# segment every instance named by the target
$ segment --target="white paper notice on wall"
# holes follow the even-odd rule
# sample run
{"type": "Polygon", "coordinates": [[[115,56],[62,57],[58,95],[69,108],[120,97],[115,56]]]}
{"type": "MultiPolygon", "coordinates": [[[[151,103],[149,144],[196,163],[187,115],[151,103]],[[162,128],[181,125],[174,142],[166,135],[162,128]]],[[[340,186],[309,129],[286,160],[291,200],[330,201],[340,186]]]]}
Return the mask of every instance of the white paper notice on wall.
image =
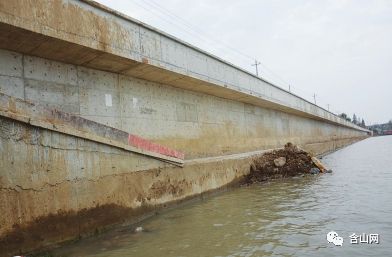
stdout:
{"type": "Polygon", "coordinates": [[[133,105],[133,108],[137,108],[138,99],[134,97],[133,97],[132,101],[133,105]]]}
{"type": "Polygon", "coordinates": [[[105,103],[107,107],[112,107],[112,95],[110,94],[105,94],[105,103]]]}

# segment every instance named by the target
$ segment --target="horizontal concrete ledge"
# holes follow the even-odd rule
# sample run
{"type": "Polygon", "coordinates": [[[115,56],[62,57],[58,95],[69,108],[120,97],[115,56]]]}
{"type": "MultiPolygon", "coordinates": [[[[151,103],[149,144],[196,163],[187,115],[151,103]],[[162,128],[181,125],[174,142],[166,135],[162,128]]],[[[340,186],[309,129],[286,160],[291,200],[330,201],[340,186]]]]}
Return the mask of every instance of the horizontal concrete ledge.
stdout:
{"type": "Polygon", "coordinates": [[[185,161],[184,165],[193,165],[206,163],[210,163],[219,161],[234,160],[238,160],[255,157],[259,156],[272,151],[281,149],[283,148],[275,148],[273,149],[268,149],[255,151],[239,153],[235,154],[226,155],[210,157],[193,159],[185,161]]]}
{"type": "MultiPolygon", "coordinates": [[[[212,163],[221,161],[236,160],[240,160],[244,159],[255,158],[270,152],[285,149],[282,147],[278,147],[280,148],[275,148],[260,150],[233,154],[217,156],[185,160],[184,165],[196,165],[201,164],[212,163]]],[[[303,147],[297,146],[300,149],[311,154],[311,155],[320,156],[330,153],[339,149],[345,146],[338,147],[331,150],[324,150],[320,152],[309,152],[307,148],[311,147],[315,145],[325,145],[327,142],[316,142],[314,143],[309,143],[303,147]]],[[[358,137],[354,138],[344,139],[345,140],[349,140],[353,143],[363,139],[367,137],[358,137]]],[[[332,141],[338,141],[337,139],[333,139],[328,141],[328,142],[332,141]]]]}
{"type": "MultiPolygon", "coordinates": [[[[157,151],[151,151],[131,145],[129,140],[130,136],[136,137],[128,133],[108,126],[54,109],[47,108],[38,104],[32,103],[6,95],[0,92],[0,116],[26,123],[36,127],[44,128],[50,130],[62,133],[108,145],[146,156],[179,166],[183,166],[185,160],[171,156],[165,155],[157,151]]],[[[183,158],[183,154],[176,151],[160,145],[151,143],[157,148],[176,153],[183,158]]],[[[136,136],[138,138],[146,142],[149,141],[136,136]]]]}
{"type": "Polygon", "coordinates": [[[92,1],[63,0],[43,1],[23,0],[5,1],[0,7],[0,48],[63,62],[126,75],[163,84],[216,96],[314,119],[361,131],[369,132],[298,96],[206,52],[165,33],[92,1]]]}

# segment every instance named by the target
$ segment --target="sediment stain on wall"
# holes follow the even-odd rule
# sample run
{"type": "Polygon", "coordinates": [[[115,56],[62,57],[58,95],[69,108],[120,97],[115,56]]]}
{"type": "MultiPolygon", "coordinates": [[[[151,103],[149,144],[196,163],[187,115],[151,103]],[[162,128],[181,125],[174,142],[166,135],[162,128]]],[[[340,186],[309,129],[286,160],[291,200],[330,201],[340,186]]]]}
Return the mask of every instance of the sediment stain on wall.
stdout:
{"type": "Polygon", "coordinates": [[[35,127],[8,119],[1,118],[0,134],[1,168],[0,209],[2,213],[0,220],[0,243],[4,254],[18,251],[19,248],[23,252],[52,243],[71,239],[135,217],[172,201],[176,201],[222,187],[239,178],[246,172],[249,160],[233,160],[225,162],[220,161],[195,165],[189,165],[183,168],[173,166],[122,150],[86,140],[35,127]],[[117,205],[111,215],[111,209],[104,206],[117,205]],[[8,244],[12,240],[22,243],[8,244]],[[74,222],[74,230],[70,227],[74,222]]]}
{"type": "MultiPolygon", "coordinates": [[[[16,0],[0,2],[0,48],[13,51],[0,50],[0,90],[8,95],[56,108],[107,125],[103,132],[116,128],[127,135],[131,133],[184,152],[189,162],[181,168],[105,144],[31,125],[0,116],[0,246],[0,254],[24,252],[50,244],[72,239],[136,217],[168,203],[183,200],[227,185],[247,174],[253,155],[251,151],[281,147],[290,141],[316,153],[329,151],[364,138],[367,133],[324,110],[196,48],[90,1],[57,0],[48,1],[16,0]],[[227,157],[227,155],[243,153],[242,157],[227,157]]],[[[17,101],[9,104],[10,111],[16,109],[17,101]]]]}
{"type": "MultiPolygon", "coordinates": [[[[365,136],[365,132],[287,113],[166,85],[139,79],[128,76],[71,65],[8,51],[0,50],[0,60],[9,60],[11,69],[2,61],[0,72],[2,80],[1,89],[16,97],[43,104],[51,108],[63,109],[85,118],[123,130],[124,134],[131,133],[148,138],[155,142],[183,151],[188,159],[225,155],[279,147],[290,141],[316,153],[328,151],[355,141],[365,136]],[[112,106],[106,106],[105,94],[112,95],[112,106]],[[149,113],[142,112],[142,108],[157,110],[149,113]]],[[[0,148],[1,154],[1,198],[0,208],[2,212],[0,234],[4,243],[18,231],[23,231],[37,220],[43,220],[52,215],[62,217],[66,214],[74,217],[80,211],[114,204],[127,211],[121,214],[125,217],[145,206],[155,206],[197,195],[206,191],[217,189],[237,179],[248,172],[251,158],[210,162],[188,165],[183,168],[172,167],[159,161],[133,154],[110,146],[1,118],[0,148]]],[[[48,238],[39,243],[35,240],[26,238],[20,246],[25,251],[48,244],[69,239],[65,230],[63,237],[54,237],[48,232],[43,232],[48,238]]],[[[110,219],[94,223],[86,231],[98,230],[114,222],[110,219]]],[[[81,233],[71,230],[70,234],[77,238],[81,233]]],[[[11,110],[17,107],[9,106],[11,110]]]]}
{"type": "MultiPolygon", "coordinates": [[[[109,146],[36,127],[1,117],[0,136],[1,175],[0,186],[0,209],[2,213],[0,220],[0,248],[5,256],[12,253],[25,252],[98,232],[113,225],[136,220],[143,215],[154,211],[169,203],[191,198],[212,190],[218,189],[239,180],[248,173],[254,155],[233,158],[201,159],[195,162],[191,162],[180,168],[109,146]]],[[[318,152],[325,152],[356,141],[361,138],[339,139],[333,144],[320,143],[314,149],[318,152]]]]}

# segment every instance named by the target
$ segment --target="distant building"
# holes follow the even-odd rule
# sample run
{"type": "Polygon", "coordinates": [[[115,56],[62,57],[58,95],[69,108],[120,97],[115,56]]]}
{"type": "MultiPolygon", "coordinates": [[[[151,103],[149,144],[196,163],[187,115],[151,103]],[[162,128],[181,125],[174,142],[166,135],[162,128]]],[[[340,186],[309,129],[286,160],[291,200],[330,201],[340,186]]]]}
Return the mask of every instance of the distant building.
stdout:
{"type": "Polygon", "coordinates": [[[390,122],[388,122],[388,123],[372,125],[373,126],[368,126],[368,129],[372,131],[374,135],[392,135],[392,123],[390,122]]]}
{"type": "Polygon", "coordinates": [[[386,135],[392,135],[392,130],[387,130],[383,131],[383,134],[386,135]]]}

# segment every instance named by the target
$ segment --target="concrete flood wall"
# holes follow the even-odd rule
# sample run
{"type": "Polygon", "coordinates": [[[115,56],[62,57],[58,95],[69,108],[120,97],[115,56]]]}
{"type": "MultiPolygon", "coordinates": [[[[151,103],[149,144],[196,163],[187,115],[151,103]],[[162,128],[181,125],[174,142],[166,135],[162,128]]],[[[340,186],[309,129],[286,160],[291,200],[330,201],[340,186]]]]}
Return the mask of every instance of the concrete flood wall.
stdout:
{"type": "MultiPolygon", "coordinates": [[[[0,116],[0,169],[1,175],[0,186],[0,242],[1,256],[27,252],[52,246],[55,244],[93,234],[113,225],[134,222],[145,215],[171,204],[221,188],[237,182],[248,172],[253,158],[260,155],[262,151],[188,160],[183,167],[176,166],[113,146],[35,126],[13,119],[0,116]]],[[[323,152],[332,150],[357,141],[361,137],[352,137],[319,144],[314,149],[323,152]]]]}
{"type": "Polygon", "coordinates": [[[358,127],[311,103],[223,60],[174,37],[90,0],[57,0],[49,1],[15,0],[2,2],[0,9],[0,48],[70,64],[102,70],[164,84],[179,88],[190,90],[263,107],[270,109],[278,110],[358,129],[358,127]]]}
{"type": "MultiPolygon", "coordinates": [[[[22,100],[1,101],[0,124],[0,183],[1,187],[0,248],[4,254],[25,252],[89,234],[115,224],[131,221],[166,204],[183,200],[223,187],[238,180],[248,172],[252,158],[260,154],[260,150],[280,147],[289,140],[315,153],[321,153],[341,147],[365,137],[367,132],[338,125],[205,94],[138,79],[132,77],[70,65],[8,51],[0,50],[1,90],[22,100]],[[72,113],[76,116],[112,126],[128,133],[132,132],[184,152],[186,157],[184,167],[177,167],[150,157],[113,146],[106,142],[94,141],[94,137],[87,138],[46,126],[38,126],[30,121],[35,117],[53,121],[37,109],[20,106],[24,103],[23,99],[40,104],[50,110],[54,108],[72,113]],[[107,106],[106,97],[109,93],[112,97],[111,106],[107,106]],[[17,118],[16,114],[22,115],[27,121],[17,118]]],[[[4,99],[14,99],[4,94],[4,99]]],[[[96,134],[91,129],[88,134],[96,134]]],[[[111,134],[105,134],[110,140],[111,134]]],[[[71,124],[63,121],[62,125],[71,124]]]]}
{"type": "Polygon", "coordinates": [[[263,150],[281,147],[289,141],[317,154],[333,150],[366,137],[368,131],[345,121],[333,114],[184,42],[91,1],[56,0],[50,1],[15,0],[0,3],[0,93],[0,133],[0,256],[29,251],[89,234],[112,225],[136,220],[142,215],[170,203],[181,201],[234,183],[247,173],[253,157],[262,154],[263,150]],[[180,161],[183,167],[176,166],[180,160],[142,150],[119,141],[120,136],[129,134],[140,136],[171,149],[185,153],[185,161],[180,161]],[[87,131],[64,117],[72,117],[87,125],[87,131]]]}
{"type": "Polygon", "coordinates": [[[183,200],[224,186],[237,180],[248,170],[249,156],[226,159],[190,163],[182,167],[175,166],[118,148],[50,130],[35,127],[16,120],[0,117],[1,180],[0,195],[0,256],[22,253],[101,231],[103,228],[126,222],[134,222],[144,215],[175,201],[183,200]]]}
{"type": "Polygon", "coordinates": [[[280,147],[288,141],[304,146],[358,136],[364,133],[349,127],[339,126],[326,122],[271,109],[175,87],[161,83],[147,81],[128,76],[49,60],[0,49],[0,90],[12,96],[41,104],[67,112],[131,133],[142,136],[185,153],[187,159],[221,155],[280,147]]]}

